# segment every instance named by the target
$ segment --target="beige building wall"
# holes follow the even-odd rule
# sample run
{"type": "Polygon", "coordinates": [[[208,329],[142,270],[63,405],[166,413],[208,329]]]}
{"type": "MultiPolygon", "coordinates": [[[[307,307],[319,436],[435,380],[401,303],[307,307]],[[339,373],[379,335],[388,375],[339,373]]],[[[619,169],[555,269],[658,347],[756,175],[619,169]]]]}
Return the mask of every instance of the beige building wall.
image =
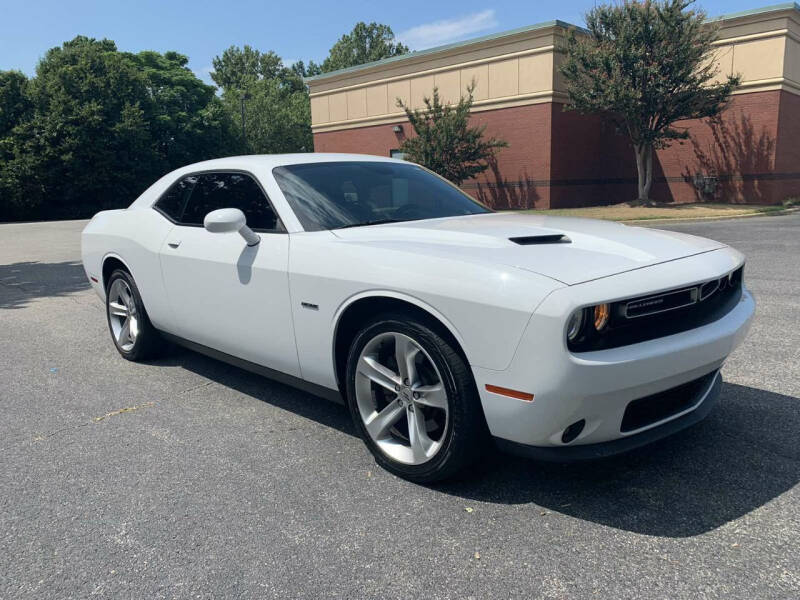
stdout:
{"type": "MultiPolygon", "coordinates": [[[[415,108],[423,108],[423,99],[431,95],[435,85],[445,101],[456,102],[474,81],[474,112],[549,102],[564,102],[566,97],[558,68],[565,35],[571,25],[556,21],[453,45],[407,55],[320,76],[308,80],[311,96],[312,128],[315,133],[404,121],[404,113],[397,105],[397,98],[415,108]]],[[[716,20],[720,33],[713,59],[719,70],[718,80],[738,72],[743,79],[737,94],[773,90],[783,90],[800,95],[800,13],[792,7],[778,10],[758,11],[716,20]]]]}

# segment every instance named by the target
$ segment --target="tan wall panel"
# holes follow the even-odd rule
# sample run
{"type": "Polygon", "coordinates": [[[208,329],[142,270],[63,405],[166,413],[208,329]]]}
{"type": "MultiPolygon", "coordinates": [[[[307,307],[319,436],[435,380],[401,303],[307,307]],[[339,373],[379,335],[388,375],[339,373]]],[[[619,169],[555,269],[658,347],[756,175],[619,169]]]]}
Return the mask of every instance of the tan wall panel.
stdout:
{"type": "Polygon", "coordinates": [[[400,80],[402,81],[389,82],[387,85],[387,93],[388,107],[390,112],[400,111],[400,109],[396,107],[398,97],[404,104],[408,105],[410,101],[410,80],[400,80]]]}
{"type": "Polygon", "coordinates": [[[350,91],[347,92],[348,119],[353,119],[362,118],[367,116],[367,106],[366,89],[364,88],[350,91]]]}
{"type": "Polygon", "coordinates": [[[443,102],[447,102],[455,104],[459,102],[461,96],[460,73],[457,69],[456,71],[449,71],[438,73],[434,76],[434,81],[435,85],[438,89],[440,97],[443,102]]]}
{"type": "Polygon", "coordinates": [[[754,15],[748,19],[734,19],[730,21],[724,21],[720,23],[719,39],[723,40],[732,38],[736,38],[744,36],[759,35],[766,32],[780,30],[786,28],[787,20],[784,16],[777,15],[771,18],[765,18],[754,15]]]}
{"type": "Polygon", "coordinates": [[[553,61],[553,89],[558,92],[566,93],[566,85],[564,77],[559,70],[566,57],[562,52],[552,53],[553,61]]]}
{"type": "Polygon", "coordinates": [[[329,103],[330,121],[335,122],[347,120],[348,116],[347,97],[346,92],[340,92],[329,95],[329,103]]]}
{"type": "Polygon", "coordinates": [[[784,38],[778,37],[739,43],[735,45],[733,61],[733,71],[741,74],[745,82],[779,77],[783,77],[784,38]]]}
{"type": "Polygon", "coordinates": [[[488,98],[488,65],[485,64],[474,67],[461,69],[460,76],[462,89],[465,94],[469,85],[474,81],[476,85],[473,95],[475,100],[483,100],[488,98]]]}
{"type": "Polygon", "coordinates": [[[797,83],[800,83],[800,43],[791,39],[786,39],[785,66],[785,77],[797,83]]]}
{"type": "Polygon", "coordinates": [[[423,98],[432,96],[434,84],[434,76],[423,76],[421,77],[417,77],[410,80],[410,100],[412,108],[422,108],[425,106],[423,98]]]}
{"type": "Polygon", "coordinates": [[[368,116],[373,116],[382,115],[390,112],[388,102],[387,87],[386,83],[366,88],[366,92],[367,112],[368,116]]]}
{"type": "Polygon", "coordinates": [[[515,58],[491,63],[489,65],[489,98],[495,98],[517,95],[519,92],[518,69],[518,59],[515,58]]]}
{"type": "Polygon", "coordinates": [[[552,89],[553,83],[553,52],[530,55],[519,58],[519,93],[522,94],[543,91],[552,89]]]}
{"type": "Polygon", "coordinates": [[[320,96],[318,97],[311,98],[311,106],[312,124],[326,123],[330,121],[329,106],[329,100],[328,96],[320,96]]]}
{"type": "Polygon", "coordinates": [[[717,69],[717,75],[712,79],[712,83],[722,83],[726,81],[727,77],[733,74],[734,45],[716,47],[712,53],[711,60],[715,65],[717,69]]]}

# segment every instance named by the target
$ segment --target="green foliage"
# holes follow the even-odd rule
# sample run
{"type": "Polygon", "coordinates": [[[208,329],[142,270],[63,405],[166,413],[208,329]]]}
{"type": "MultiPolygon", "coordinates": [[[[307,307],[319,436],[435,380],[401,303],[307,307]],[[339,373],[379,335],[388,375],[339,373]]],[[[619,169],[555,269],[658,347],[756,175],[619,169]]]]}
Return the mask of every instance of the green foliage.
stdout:
{"type": "Polygon", "coordinates": [[[466,96],[462,96],[456,105],[441,102],[437,88],[434,87],[432,98],[424,97],[425,110],[411,109],[398,98],[396,106],[403,108],[416,135],[405,140],[401,146],[401,151],[405,153],[408,160],[420,164],[458,185],[486,170],[498,150],[508,146],[507,142],[495,138],[483,139],[485,126],[469,126],[470,109],[473,103],[474,82],[468,87],[466,96]]]}
{"type": "Polygon", "coordinates": [[[161,175],[184,164],[229,153],[234,144],[230,122],[211,86],[205,85],[188,70],[186,57],[176,53],[145,52],[134,54],[119,52],[113,42],[80,36],[48,51],[37,67],[36,77],[28,83],[24,96],[31,107],[19,113],[13,126],[0,140],[0,220],[20,218],[60,218],[88,216],[101,209],[126,206],[145,188],[161,175]]]}
{"type": "MultiPolygon", "coordinates": [[[[237,127],[241,128],[241,101],[243,92],[247,94],[245,102],[246,143],[242,151],[253,154],[270,153],[305,152],[314,151],[310,123],[310,102],[306,91],[287,92],[276,79],[263,79],[249,85],[244,92],[239,90],[228,90],[223,95],[223,102],[227,112],[237,123],[237,127]]],[[[237,129],[237,134],[241,137],[241,130],[237,129]]]]}
{"type": "Polygon", "coordinates": [[[18,71],[0,71],[0,140],[8,135],[16,124],[28,118],[33,107],[28,92],[29,81],[25,75],[18,71]]]}
{"type": "Polygon", "coordinates": [[[595,6],[586,16],[587,34],[573,32],[568,36],[565,59],[561,67],[567,86],[570,109],[585,113],[600,113],[630,139],[635,149],[639,176],[639,200],[647,200],[652,182],[652,149],[667,147],[672,141],[688,138],[688,132],[674,125],[679,120],[713,117],[723,109],[731,93],[740,83],[739,76],[728,76],[724,82],[717,82],[717,70],[712,59],[713,45],[718,30],[706,22],[703,11],[689,10],[692,0],[630,0],[619,4],[595,6]]]}
{"type": "Polygon", "coordinates": [[[408,53],[410,48],[396,41],[391,27],[373,22],[369,24],[358,22],[350,33],[342,36],[329,51],[329,55],[322,63],[320,71],[324,73],[408,53]]]}
{"type": "Polygon", "coordinates": [[[213,60],[214,70],[210,77],[222,87],[222,102],[229,119],[237,124],[240,150],[245,153],[276,153],[312,151],[313,145],[310,124],[310,103],[307,90],[302,81],[303,73],[311,67],[317,68],[312,61],[307,68],[303,63],[286,68],[279,56],[271,51],[263,53],[247,45],[242,49],[232,46],[213,60]],[[241,133],[243,104],[246,132],[244,142],[241,133]]]}
{"type": "Polygon", "coordinates": [[[230,90],[242,90],[261,80],[273,80],[290,92],[303,90],[302,75],[295,70],[284,65],[282,60],[274,51],[262,52],[245,44],[244,49],[233,45],[212,60],[213,70],[210,74],[212,79],[224,92],[230,90]]]}
{"type": "Polygon", "coordinates": [[[102,209],[126,206],[159,176],[185,164],[235,153],[271,153],[313,150],[308,91],[302,78],[407,52],[408,48],[395,42],[392,30],[385,25],[360,23],[334,45],[324,64],[298,62],[287,67],[275,52],[261,52],[249,46],[229,48],[213,60],[212,80],[223,90],[220,97],[189,70],[187,57],[176,52],[120,52],[113,41],[80,36],[48,51],[37,66],[36,76],[30,79],[15,71],[0,71],[0,220],[84,217],[102,209]],[[247,126],[246,143],[242,135],[242,104],[247,126]]]}
{"type": "Polygon", "coordinates": [[[312,60],[307,65],[301,60],[299,60],[290,67],[293,72],[302,78],[315,76],[321,74],[322,70],[321,66],[316,63],[312,60]]]}

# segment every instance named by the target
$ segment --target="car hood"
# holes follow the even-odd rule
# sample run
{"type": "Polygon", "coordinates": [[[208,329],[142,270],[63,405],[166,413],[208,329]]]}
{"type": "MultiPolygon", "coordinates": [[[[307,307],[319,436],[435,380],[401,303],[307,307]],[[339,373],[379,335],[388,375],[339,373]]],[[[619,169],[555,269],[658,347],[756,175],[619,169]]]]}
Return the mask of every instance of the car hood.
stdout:
{"type": "Polygon", "coordinates": [[[341,229],[333,232],[340,240],[369,246],[470,261],[491,262],[537,273],[568,285],[572,285],[698,254],[725,247],[722,243],[686,234],[637,227],[599,220],[514,213],[492,213],[486,214],[444,218],[341,229]]]}

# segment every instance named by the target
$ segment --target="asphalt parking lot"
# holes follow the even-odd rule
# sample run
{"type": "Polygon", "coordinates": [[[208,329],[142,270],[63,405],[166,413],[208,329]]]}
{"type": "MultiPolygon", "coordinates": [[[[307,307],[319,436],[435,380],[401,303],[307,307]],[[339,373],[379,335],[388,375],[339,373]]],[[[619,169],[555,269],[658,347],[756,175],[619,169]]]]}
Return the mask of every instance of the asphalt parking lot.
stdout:
{"type": "Polygon", "coordinates": [[[706,421],[671,438],[625,456],[591,464],[549,465],[498,455],[488,455],[473,479],[432,487],[413,485],[379,470],[355,433],[344,408],[184,350],[152,364],[134,364],[119,358],[110,340],[101,302],[88,287],[80,262],[79,234],[84,222],[0,225],[0,598],[372,597],[377,598],[800,598],[800,213],[786,216],[660,225],[721,240],[747,253],[746,282],[758,299],[757,315],[747,342],[728,360],[720,403],[706,421]]]}

